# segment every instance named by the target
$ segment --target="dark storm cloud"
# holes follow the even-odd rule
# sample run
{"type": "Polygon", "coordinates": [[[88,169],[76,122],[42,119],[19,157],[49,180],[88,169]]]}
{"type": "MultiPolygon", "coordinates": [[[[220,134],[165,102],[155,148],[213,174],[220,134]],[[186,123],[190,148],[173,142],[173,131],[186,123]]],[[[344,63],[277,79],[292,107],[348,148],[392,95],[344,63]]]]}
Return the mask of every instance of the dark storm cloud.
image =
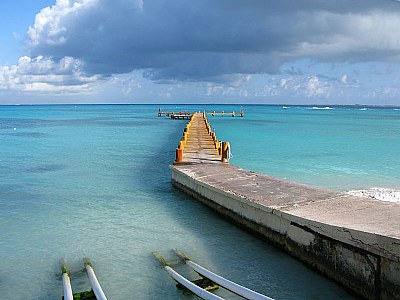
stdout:
{"type": "Polygon", "coordinates": [[[367,0],[343,1],[271,1],[257,0],[196,1],[174,0],[82,0],[78,1],[58,0],[55,6],[45,9],[37,15],[35,23],[29,31],[30,49],[32,56],[44,55],[59,60],[67,56],[83,61],[86,73],[106,76],[142,69],[146,77],[156,81],[174,80],[183,81],[216,81],[231,74],[277,73],[283,63],[305,58],[319,62],[400,61],[400,4],[396,1],[371,1],[367,0]]]}

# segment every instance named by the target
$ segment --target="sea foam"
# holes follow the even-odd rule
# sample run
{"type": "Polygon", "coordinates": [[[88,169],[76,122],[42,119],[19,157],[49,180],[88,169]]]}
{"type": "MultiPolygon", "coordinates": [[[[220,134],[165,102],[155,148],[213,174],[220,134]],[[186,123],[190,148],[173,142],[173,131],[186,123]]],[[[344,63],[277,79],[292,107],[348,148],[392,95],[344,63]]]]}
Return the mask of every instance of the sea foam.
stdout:
{"type": "Polygon", "coordinates": [[[384,188],[369,188],[371,189],[354,190],[346,192],[351,195],[365,197],[378,200],[391,202],[395,202],[400,203],[400,190],[384,188]]]}
{"type": "Polygon", "coordinates": [[[325,107],[319,107],[313,106],[315,107],[309,108],[307,109],[320,110],[331,110],[335,109],[335,108],[327,106],[325,107]]]}

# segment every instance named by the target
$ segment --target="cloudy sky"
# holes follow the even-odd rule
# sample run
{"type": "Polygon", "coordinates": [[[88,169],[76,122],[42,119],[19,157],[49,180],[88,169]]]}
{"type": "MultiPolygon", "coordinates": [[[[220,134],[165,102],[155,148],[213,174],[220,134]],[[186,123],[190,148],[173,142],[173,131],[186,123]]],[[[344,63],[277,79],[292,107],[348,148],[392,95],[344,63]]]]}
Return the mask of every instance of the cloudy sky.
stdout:
{"type": "Polygon", "coordinates": [[[361,104],[400,105],[400,2],[393,0],[284,0],[278,1],[254,0],[6,0],[0,0],[0,104],[38,103],[242,103],[329,104],[361,104]]]}

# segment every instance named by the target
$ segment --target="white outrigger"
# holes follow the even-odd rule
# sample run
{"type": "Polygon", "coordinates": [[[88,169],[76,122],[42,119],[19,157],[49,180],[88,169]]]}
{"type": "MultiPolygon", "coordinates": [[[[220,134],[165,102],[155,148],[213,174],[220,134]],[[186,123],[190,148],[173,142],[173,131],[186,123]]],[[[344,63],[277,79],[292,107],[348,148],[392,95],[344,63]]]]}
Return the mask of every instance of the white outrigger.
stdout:
{"type": "Polygon", "coordinates": [[[98,300],[107,300],[107,299],[99,283],[95,274],[91,263],[89,259],[87,257],[82,260],[84,260],[84,264],[89,278],[93,291],[97,299],[98,300]]]}
{"type": "Polygon", "coordinates": [[[218,275],[197,264],[192,261],[185,255],[181,252],[175,250],[176,255],[186,262],[186,264],[196,272],[201,275],[209,279],[223,287],[228,290],[236,294],[241,296],[246,299],[253,300],[272,300],[274,299],[269,297],[247,288],[218,275]]]}
{"type": "MultiPolygon", "coordinates": [[[[180,258],[192,269],[201,276],[246,299],[251,300],[274,300],[273,298],[269,297],[247,288],[240,285],[216,274],[197,264],[192,261],[185,255],[181,252],[175,250],[176,255],[180,258]]],[[[163,264],[166,270],[174,280],[181,284],[189,290],[199,297],[203,299],[224,299],[212,293],[190,281],[172,269],[170,265],[161,255],[157,253],[153,253],[158,260],[163,264]]]]}
{"type": "Polygon", "coordinates": [[[64,300],[73,300],[73,294],[70,280],[69,276],[69,272],[65,261],[64,259],[61,263],[61,267],[63,286],[63,290],[64,300]]]}

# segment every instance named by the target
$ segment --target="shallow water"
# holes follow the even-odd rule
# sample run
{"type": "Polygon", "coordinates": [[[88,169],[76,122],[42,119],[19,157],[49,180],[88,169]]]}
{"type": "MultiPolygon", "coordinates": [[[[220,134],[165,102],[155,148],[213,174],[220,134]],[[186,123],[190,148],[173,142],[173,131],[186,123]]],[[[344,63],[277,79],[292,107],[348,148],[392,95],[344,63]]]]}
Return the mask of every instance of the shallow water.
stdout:
{"type": "MultiPolygon", "coordinates": [[[[71,267],[74,292],[88,289],[88,279],[82,271],[82,257],[87,256],[91,258],[97,275],[109,299],[189,299],[175,288],[175,283],[152,256],[152,251],[159,251],[169,258],[174,258],[171,248],[181,249],[195,261],[217,273],[277,299],[351,299],[350,295],[337,285],[311,271],[292,258],[225,221],[204,206],[171,186],[169,164],[174,160],[175,147],[186,122],[156,117],[157,106],[36,106],[0,107],[0,236],[0,291],[2,299],[61,299],[62,285],[59,269],[59,260],[65,258],[71,267]]],[[[245,168],[322,186],[347,188],[348,179],[342,182],[334,176],[333,180],[321,181],[331,173],[354,174],[362,174],[366,171],[358,168],[367,162],[327,164],[332,156],[343,161],[344,150],[339,146],[323,150],[332,135],[342,138],[341,144],[358,139],[344,138],[337,126],[349,122],[346,118],[334,117],[330,135],[321,135],[318,118],[312,121],[308,111],[304,110],[300,116],[287,115],[277,107],[245,107],[246,118],[218,118],[210,119],[220,138],[231,141],[234,155],[232,162],[245,168]],[[318,157],[327,162],[322,169],[312,162],[313,152],[309,149],[303,153],[309,143],[303,142],[298,132],[309,132],[318,157]],[[312,176],[314,172],[323,172],[327,175],[312,176]]],[[[398,160],[391,158],[391,168],[382,163],[386,160],[379,155],[382,167],[375,179],[374,184],[381,178],[392,188],[396,187],[396,180],[389,184],[386,180],[398,171],[398,160]]],[[[398,130],[399,111],[385,119],[391,127],[385,136],[374,127],[367,130],[377,139],[388,139],[391,131],[398,130]]],[[[195,279],[195,274],[180,265],[179,270],[195,279]]],[[[204,106],[192,106],[187,109],[204,110],[204,106]]],[[[387,149],[380,145],[368,152],[387,149]]],[[[375,116],[361,121],[373,123],[375,116]]],[[[373,161],[374,167],[366,166],[372,170],[380,163],[373,161]]],[[[165,108],[183,110],[182,106],[165,108]]],[[[357,177],[354,182],[367,182],[357,177]]],[[[363,136],[354,129],[354,136],[363,136]]],[[[219,295],[228,295],[221,289],[219,295]]],[[[392,135],[392,142],[399,143],[392,135]]]]}
{"type": "Polygon", "coordinates": [[[355,107],[335,107],[331,109],[316,109],[312,107],[301,106],[284,109],[280,106],[247,106],[245,110],[245,118],[210,118],[219,138],[231,142],[233,156],[231,163],[247,169],[281,178],[340,191],[377,187],[382,188],[400,189],[400,156],[398,150],[400,146],[400,112],[392,108],[370,108],[366,109],[355,107]]]}

